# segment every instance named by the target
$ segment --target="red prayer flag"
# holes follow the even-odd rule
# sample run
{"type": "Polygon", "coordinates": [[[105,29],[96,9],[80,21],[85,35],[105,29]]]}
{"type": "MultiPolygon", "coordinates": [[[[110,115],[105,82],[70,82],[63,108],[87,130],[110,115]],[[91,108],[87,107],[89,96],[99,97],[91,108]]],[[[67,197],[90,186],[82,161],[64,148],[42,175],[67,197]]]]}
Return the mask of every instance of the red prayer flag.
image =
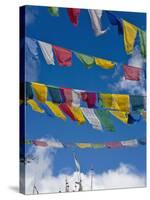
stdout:
{"type": "Polygon", "coordinates": [[[106,147],[111,148],[115,148],[122,147],[123,146],[121,142],[108,142],[104,145],[106,145],[106,147]]]}
{"type": "Polygon", "coordinates": [[[87,101],[86,102],[88,106],[88,108],[93,108],[95,106],[96,100],[96,93],[88,92],[82,92],[81,95],[83,101],[87,101]]]}
{"type": "Polygon", "coordinates": [[[33,140],[32,143],[37,146],[44,147],[48,146],[48,144],[44,141],[33,140]]]}
{"type": "Polygon", "coordinates": [[[67,9],[70,20],[74,26],[77,26],[78,24],[78,20],[80,13],[80,9],[73,8],[69,8],[67,9]]]}
{"type": "Polygon", "coordinates": [[[72,89],[68,88],[60,88],[61,93],[63,98],[64,98],[64,102],[71,106],[72,104],[73,99],[72,98],[72,89]]]}
{"type": "Polygon", "coordinates": [[[61,103],[60,105],[59,103],[59,108],[65,113],[74,121],[76,121],[76,119],[74,115],[67,104],[65,103],[61,103]]]}
{"type": "Polygon", "coordinates": [[[125,79],[128,80],[132,80],[139,81],[140,79],[141,68],[130,66],[124,65],[124,71],[125,79]]]}
{"type": "Polygon", "coordinates": [[[72,52],[66,49],[53,45],[53,47],[57,61],[60,66],[71,66],[72,64],[72,52]]]}

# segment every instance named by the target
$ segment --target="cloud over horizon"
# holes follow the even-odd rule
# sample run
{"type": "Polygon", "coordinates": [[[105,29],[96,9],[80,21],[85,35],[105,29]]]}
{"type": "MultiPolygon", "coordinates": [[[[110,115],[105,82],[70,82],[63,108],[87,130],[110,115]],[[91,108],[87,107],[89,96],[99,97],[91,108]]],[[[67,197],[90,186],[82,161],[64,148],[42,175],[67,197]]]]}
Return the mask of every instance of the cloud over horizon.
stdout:
{"type": "MultiPolygon", "coordinates": [[[[60,192],[65,192],[65,182],[66,178],[67,178],[69,185],[69,191],[77,190],[78,186],[75,190],[75,182],[78,181],[78,172],[73,172],[73,173],[66,170],[61,170],[61,172],[58,176],[54,176],[53,173],[53,165],[55,150],[53,149],[38,147],[31,149],[34,151],[33,155],[39,159],[32,161],[32,163],[26,165],[26,177],[25,175],[26,183],[26,194],[33,194],[33,188],[34,184],[35,184],[40,194],[41,193],[55,193],[59,192],[60,189],[62,191],[60,192]]],[[[108,189],[119,188],[142,187],[146,186],[145,185],[145,175],[143,174],[139,174],[133,166],[127,164],[121,163],[120,163],[118,167],[115,169],[110,169],[101,173],[94,173],[93,176],[93,190],[108,189]]],[[[83,191],[89,191],[91,187],[91,175],[90,171],[86,173],[86,174],[81,172],[82,183],[83,187],[83,191]]]]}

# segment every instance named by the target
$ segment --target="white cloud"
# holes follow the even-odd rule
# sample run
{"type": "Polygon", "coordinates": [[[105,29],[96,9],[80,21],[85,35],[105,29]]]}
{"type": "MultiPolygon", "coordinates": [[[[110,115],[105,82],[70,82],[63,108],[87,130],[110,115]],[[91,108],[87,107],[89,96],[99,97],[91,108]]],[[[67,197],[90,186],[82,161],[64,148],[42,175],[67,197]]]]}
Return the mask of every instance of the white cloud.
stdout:
{"type": "MultiPolygon", "coordinates": [[[[33,186],[35,182],[35,184],[40,194],[41,193],[56,193],[60,190],[59,189],[63,192],[65,192],[65,182],[66,176],[68,181],[70,187],[70,191],[76,190],[75,189],[75,181],[78,181],[78,172],[70,172],[73,170],[68,169],[69,173],[68,174],[66,169],[61,171],[59,175],[55,177],[53,174],[53,163],[54,155],[55,151],[53,149],[36,147],[36,149],[34,149],[34,156],[39,158],[38,159],[29,164],[26,165],[26,193],[29,194],[33,194],[33,186]]],[[[145,175],[139,174],[136,171],[132,166],[124,164],[120,164],[117,169],[111,169],[102,173],[100,173],[94,174],[93,179],[93,188],[94,190],[105,189],[120,188],[139,187],[144,187],[145,185],[145,175]]],[[[90,184],[91,176],[89,171],[87,174],[81,173],[83,187],[83,191],[90,190],[90,184]]]]}
{"type": "MultiPolygon", "coordinates": [[[[141,76],[140,81],[125,80],[125,78],[124,77],[120,78],[120,80],[116,83],[112,85],[109,85],[109,87],[113,89],[115,91],[126,91],[130,93],[128,94],[139,95],[145,95],[146,91],[145,93],[145,82],[144,73],[141,73],[141,76]]],[[[139,47],[135,47],[134,51],[131,57],[128,61],[128,65],[131,66],[137,67],[143,69],[144,65],[144,59],[143,59],[139,49],[137,48],[139,47]]]]}

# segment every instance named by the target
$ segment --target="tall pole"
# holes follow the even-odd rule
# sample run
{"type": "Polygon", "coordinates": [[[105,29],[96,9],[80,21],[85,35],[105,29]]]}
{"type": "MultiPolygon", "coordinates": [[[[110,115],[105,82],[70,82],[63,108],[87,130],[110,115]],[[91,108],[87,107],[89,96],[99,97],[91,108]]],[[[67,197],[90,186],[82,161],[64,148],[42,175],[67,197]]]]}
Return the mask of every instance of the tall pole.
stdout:
{"type": "Polygon", "coordinates": [[[94,172],[93,166],[91,166],[91,192],[93,189],[93,170],[94,172]]]}

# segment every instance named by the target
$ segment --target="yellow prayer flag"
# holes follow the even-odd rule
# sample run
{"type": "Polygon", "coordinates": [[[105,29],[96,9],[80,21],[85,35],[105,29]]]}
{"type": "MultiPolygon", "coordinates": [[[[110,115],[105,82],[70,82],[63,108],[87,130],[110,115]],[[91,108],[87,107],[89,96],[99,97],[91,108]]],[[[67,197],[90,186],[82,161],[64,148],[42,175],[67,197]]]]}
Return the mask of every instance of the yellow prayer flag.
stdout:
{"type": "Polygon", "coordinates": [[[128,112],[130,111],[130,102],[129,95],[119,94],[112,94],[113,103],[112,108],[112,109],[121,111],[128,112]]]}
{"type": "Polygon", "coordinates": [[[99,58],[95,58],[95,61],[96,65],[97,65],[105,69],[112,69],[115,65],[115,63],[111,62],[111,61],[99,58]]]}
{"type": "Polygon", "coordinates": [[[81,107],[73,107],[69,106],[69,107],[71,111],[75,117],[75,119],[79,122],[77,123],[82,124],[86,122],[86,121],[84,117],[80,108],[81,107]]]}
{"type": "Polygon", "coordinates": [[[47,99],[47,97],[48,93],[47,95],[48,90],[46,86],[44,84],[40,84],[32,82],[32,87],[35,93],[37,100],[41,102],[41,103],[45,103],[47,99]]]}
{"type": "Polygon", "coordinates": [[[50,101],[46,101],[46,104],[49,108],[54,114],[55,116],[62,119],[62,120],[66,120],[66,117],[60,109],[58,105],[50,101]]]}
{"type": "Polygon", "coordinates": [[[76,146],[80,148],[91,148],[92,147],[90,143],[76,143],[76,146]]]}
{"type": "Polygon", "coordinates": [[[116,117],[116,118],[120,120],[124,123],[127,124],[128,122],[128,112],[116,111],[110,111],[110,113],[116,117]]]}
{"type": "Polygon", "coordinates": [[[125,50],[127,54],[131,54],[133,52],[134,44],[136,37],[138,29],[136,26],[124,20],[123,21],[123,26],[124,38],[124,42],[125,50]]]}
{"type": "Polygon", "coordinates": [[[120,111],[129,112],[130,110],[130,104],[129,95],[117,94],[105,94],[101,93],[100,95],[101,103],[102,101],[102,106],[108,109],[116,110],[120,111]]]}
{"type": "Polygon", "coordinates": [[[142,111],[141,113],[145,121],[146,121],[146,111],[142,111]]]}
{"type": "Polygon", "coordinates": [[[44,113],[44,110],[41,109],[36,102],[37,101],[35,101],[32,99],[28,99],[27,102],[27,104],[29,104],[33,110],[37,112],[44,113]]]}

